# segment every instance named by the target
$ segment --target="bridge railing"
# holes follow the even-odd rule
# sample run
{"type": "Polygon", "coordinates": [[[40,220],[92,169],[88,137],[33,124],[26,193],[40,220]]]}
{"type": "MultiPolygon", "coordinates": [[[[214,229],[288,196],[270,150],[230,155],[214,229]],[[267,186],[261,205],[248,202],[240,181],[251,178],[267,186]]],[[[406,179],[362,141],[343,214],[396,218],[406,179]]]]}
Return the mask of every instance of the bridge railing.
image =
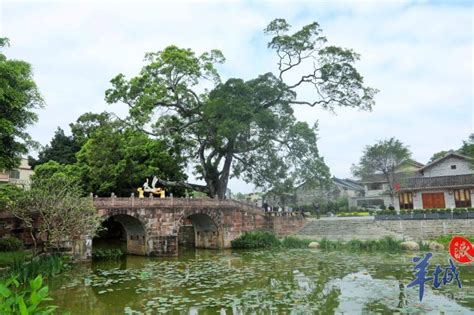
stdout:
{"type": "Polygon", "coordinates": [[[133,207],[189,207],[209,207],[213,208],[226,207],[233,207],[238,206],[239,208],[251,211],[258,211],[264,213],[264,209],[254,205],[231,199],[222,199],[224,200],[205,198],[147,198],[125,197],[94,197],[93,201],[96,208],[110,208],[133,207]]]}

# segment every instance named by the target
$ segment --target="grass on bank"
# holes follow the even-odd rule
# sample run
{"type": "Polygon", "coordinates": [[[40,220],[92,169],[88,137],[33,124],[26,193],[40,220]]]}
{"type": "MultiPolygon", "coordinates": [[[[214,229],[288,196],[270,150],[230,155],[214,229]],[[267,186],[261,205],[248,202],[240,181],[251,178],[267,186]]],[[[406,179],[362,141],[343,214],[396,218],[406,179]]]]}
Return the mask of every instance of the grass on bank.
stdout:
{"type": "Polygon", "coordinates": [[[432,240],[441,244],[444,245],[445,248],[448,248],[451,241],[454,236],[461,236],[471,241],[471,243],[474,242],[474,236],[470,236],[455,234],[449,234],[445,235],[439,236],[433,239],[432,240]]]}
{"type": "Polygon", "coordinates": [[[17,261],[25,261],[31,259],[33,253],[29,250],[21,250],[19,251],[0,252],[0,268],[8,267],[10,265],[14,262],[17,261]]]}
{"type": "Polygon", "coordinates": [[[36,278],[39,275],[46,279],[58,274],[70,268],[69,256],[53,255],[45,256],[38,256],[28,260],[15,260],[5,270],[0,277],[4,279],[14,277],[21,283],[27,283],[31,280],[36,278]]]}
{"type": "Polygon", "coordinates": [[[370,215],[369,212],[340,212],[335,215],[338,217],[359,217],[368,216],[370,215]]]}
{"type": "MultiPolygon", "coordinates": [[[[300,238],[292,236],[287,236],[280,240],[273,233],[265,231],[254,231],[245,233],[238,238],[231,242],[232,248],[239,249],[258,249],[299,248],[308,248],[309,243],[313,242],[313,240],[300,238]]],[[[404,241],[388,236],[378,240],[351,240],[347,242],[324,239],[318,241],[321,250],[331,251],[332,250],[358,251],[373,252],[402,252],[403,250],[401,243],[404,241]]],[[[420,250],[429,250],[428,245],[425,243],[419,242],[420,250]]]]}

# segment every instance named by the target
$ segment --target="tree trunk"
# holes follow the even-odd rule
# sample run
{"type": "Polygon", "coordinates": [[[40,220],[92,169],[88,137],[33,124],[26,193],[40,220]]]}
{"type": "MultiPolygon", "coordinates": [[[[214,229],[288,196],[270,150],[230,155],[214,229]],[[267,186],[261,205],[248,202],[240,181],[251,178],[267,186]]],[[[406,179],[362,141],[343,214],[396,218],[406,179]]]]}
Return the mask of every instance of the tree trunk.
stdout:
{"type": "Polygon", "coordinates": [[[393,187],[394,183],[394,175],[390,173],[386,173],[385,175],[389,185],[388,190],[391,202],[391,206],[395,207],[394,206],[395,202],[394,195],[394,191],[393,187]]]}
{"type": "Polygon", "coordinates": [[[33,242],[33,256],[36,256],[37,254],[37,241],[33,231],[33,228],[30,228],[30,236],[33,242]]]}
{"type": "Polygon", "coordinates": [[[232,163],[233,157],[232,153],[228,153],[226,156],[225,162],[222,170],[219,177],[218,187],[217,191],[217,195],[218,199],[225,199],[225,195],[227,190],[228,181],[230,174],[230,168],[232,163]]]}

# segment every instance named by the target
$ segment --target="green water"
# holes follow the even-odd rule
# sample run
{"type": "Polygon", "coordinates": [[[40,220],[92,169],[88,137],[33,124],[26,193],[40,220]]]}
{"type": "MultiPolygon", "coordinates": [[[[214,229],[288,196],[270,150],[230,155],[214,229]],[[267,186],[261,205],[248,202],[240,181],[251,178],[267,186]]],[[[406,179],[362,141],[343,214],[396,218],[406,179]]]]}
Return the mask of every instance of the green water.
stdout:
{"type": "MultiPolygon", "coordinates": [[[[181,253],[179,258],[149,258],[130,256],[121,261],[96,263],[78,266],[49,281],[55,304],[59,305],[61,311],[69,311],[73,314],[295,314],[370,314],[414,313],[474,314],[474,265],[459,266],[462,289],[451,283],[439,289],[426,288],[423,303],[418,302],[418,288],[404,288],[414,279],[413,272],[412,254],[360,254],[304,250],[278,251],[231,251],[191,250],[181,253]]],[[[432,272],[436,263],[447,267],[449,256],[444,252],[435,254],[430,262],[432,272]]]]}

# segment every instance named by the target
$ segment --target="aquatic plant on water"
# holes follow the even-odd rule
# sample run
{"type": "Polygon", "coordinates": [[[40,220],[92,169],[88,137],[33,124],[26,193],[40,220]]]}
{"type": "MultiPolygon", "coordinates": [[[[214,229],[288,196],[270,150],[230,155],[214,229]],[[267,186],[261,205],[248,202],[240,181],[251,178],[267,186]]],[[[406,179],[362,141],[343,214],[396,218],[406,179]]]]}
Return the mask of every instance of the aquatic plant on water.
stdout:
{"type": "Polygon", "coordinates": [[[280,247],[281,244],[277,237],[273,233],[266,231],[254,231],[248,232],[243,234],[239,237],[232,241],[231,242],[232,248],[245,249],[270,248],[275,248],[280,247]]]}
{"type": "Polygon", "coordinates": [[[125,256],[125,252],[120,249],[116,248],[112,249],[94,249],[92,253],[92,258],[95,260],[114,260],[119,259],[125,256]]]}
{"type": "Polygon", "coordinates": [[[288,236],[284,238],[283,238],[281,242],[281,246],[284,248],[308,248],[309,243],[311,243],[311,240],[298,238],[293,236],[288,236]]]}

